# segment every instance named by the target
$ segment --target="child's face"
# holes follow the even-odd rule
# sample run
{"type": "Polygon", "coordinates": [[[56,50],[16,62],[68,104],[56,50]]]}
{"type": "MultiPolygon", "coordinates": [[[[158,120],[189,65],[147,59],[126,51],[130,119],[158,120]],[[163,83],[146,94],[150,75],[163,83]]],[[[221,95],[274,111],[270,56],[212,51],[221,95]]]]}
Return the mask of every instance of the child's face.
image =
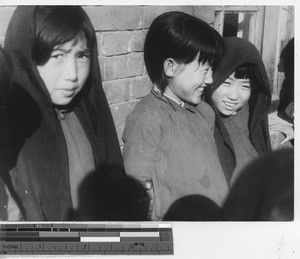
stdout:
{"type": "Polygon", "coordinates": [[[249,79],[236,79],[234,76],[234,72],[212,93],[212,99],[219,112],[226,116],[230,116],[238,110],[247,103],[249,99],[251,94],[250,81],[249,79]]]}
{"type": "Polygon", "coordinates": [[[90,68],[90,52],[87,46],[87,39],[82,35],[80,38],[72,40],[64,44],[55,46],[48,61],[43,65],[37,67],[40,75],[43,80],[50,95],[53,104],[61,106],[69,104],[80,91],[83,87],[89,74],[90,68]]]}
{"type": "Polygon", "coordinates": [[[185,102],[193,104],[198,104],[201,100],[201,96],[206,85],[212,83],[212,71],[211,66],[207,63],[204,64],[202,63],[199,64],[198,55],[194,61],[188,64],[184,65],[180,65],[179,71],[172,79],[170,83],[172,90],[176,97],[185,102]]]}

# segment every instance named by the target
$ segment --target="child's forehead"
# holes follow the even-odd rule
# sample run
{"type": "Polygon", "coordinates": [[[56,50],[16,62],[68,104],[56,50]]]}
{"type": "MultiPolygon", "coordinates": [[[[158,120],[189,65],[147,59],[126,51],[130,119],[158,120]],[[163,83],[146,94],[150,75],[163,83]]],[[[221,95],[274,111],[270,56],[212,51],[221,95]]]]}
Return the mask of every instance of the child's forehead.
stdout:
{"type": "Polygon", "coordinates": [[[245,77],[243,78],[238,78],[235,76],[235,72],[238,70],[234,70],[227,78],[227,79],[234,80],[239,80],[247,82],[251,81],[250,80],[245,74],[245,77]]]}
{"type": "Polygon", "coordinates": [[[87,40],[84,34],[82,35],[78,35],[73,39],[67,42],[60,44],[54,46],[53,50],[70,50],[76,48],[82,50],[88,50],[87,41],[87,40]]]}

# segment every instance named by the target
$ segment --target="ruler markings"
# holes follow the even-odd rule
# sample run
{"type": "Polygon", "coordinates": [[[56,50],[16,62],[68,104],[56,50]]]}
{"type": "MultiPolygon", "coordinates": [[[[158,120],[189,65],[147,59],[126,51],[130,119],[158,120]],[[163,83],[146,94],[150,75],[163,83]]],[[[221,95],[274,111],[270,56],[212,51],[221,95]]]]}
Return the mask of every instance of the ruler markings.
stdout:
{"type": "Polygon", "coordinates": [[[120,242],[120,237],[80,237],[80,241],[83,242],[120,242]]]}
{"type": "Polygon", "coordinates": [[[102,224],[67,224],[63,223],[43,224],[0,224],[0,254],[88,254],[173,254],[173,244],[172,225],[169,223],[163,223],[153,224],[148,222],[137,224],[119,224],[114,223],[102,224]]]}
{"type": "Polygon", "coordinates": [[[119,232],[80,232],[79,235],[81,237],[95,237],[93,236],[98,237],[118,237],[120,236],[119,232]]]}
{"type": "Polygon", "coordinates": [[[120,235],[120,237],[159,237],[159,232],[121,232],[120,235]]]}
{"type": "Polygon", "coordinates": [[[75,232],[51,232],[45,231],[47,232],[39,232],[39,237],[79,237],[79,233],[75,232]]]}
{"type": "Polygon", "coordinates": [[[148,242],[159,242],[160,240],[160,238],[158,237],[138,237],[140,238],[132,237],[121,237],[121,242],[135,242],[139,241],[148,242]]]}

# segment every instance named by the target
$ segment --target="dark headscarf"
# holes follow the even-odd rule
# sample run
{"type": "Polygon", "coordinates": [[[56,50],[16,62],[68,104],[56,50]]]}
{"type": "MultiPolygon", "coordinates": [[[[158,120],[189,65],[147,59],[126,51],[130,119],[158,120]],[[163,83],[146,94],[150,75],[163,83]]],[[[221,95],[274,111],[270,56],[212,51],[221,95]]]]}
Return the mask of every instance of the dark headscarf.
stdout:
{"type": "Polygon", "coordinates": [[[8,198],[5,187],[6,177],[7,179],[7,173],[11,159],[11,144],[12,138],[11,134],[10,123],[7,108],[7,94],[9,87],[11,83],[12,73],[12,66],[10,61],[5,53],[0,46],[0,220],[7,220],[7,211],[6,207],[8,200],[8,198]]]}
{"type": "MultiPolygon", "coordinates": [[[[43,81],[39,75],[34,61],[32,57],[35,38],[36,6],[20,6],[15,10],[8,27],[5,42],[5,49],[12,59],[16,70],[12,88],[10,92],[10,108],[15,127],[16,171],[19,184],[18,189],[19,195],[28,220],[65,220],[70,218],[68,209],[71,205],[71,200],[69,183],[67,150],[62,130],[49,94],[43,81]],[[24,189],[29,194],[24,196],[24,189]],[[35,210],[38,216],[34,216],[35,210]]],[[[90,85],[86,84],[73,108],[84,129],[92,147],[96,168],[96,179],[111,183],[119,183],[124,174],[122,157],[112,116],[103,89],[98,60],[98,55],[96,39],[94,34],[91,55],[91,69],[88,81],[90,85]]],[[[79,9],[90,23],[90,21],[83,9],[77,6],[63,7],[79,9]]],[[[121,199],[122,195],[115,199],[121,199]]],[[[92,197],[96,200],[100,197],[92,197]]],[[[87,216],[86,220],[92,219],[87,216]]]]}
{"type": "Polygon", "coordinates": [[[219,113],[212,100],[212,93],[240,66],[246,63],[254,65],[255,85],[251,85],[251,96],[249,100],[249,118],[248,125],[250,136],[250,140],[257,151],[259,155],[263,154],[271,150],[271,148],[267,117],[269,108],[271,103],[271,93],[266,70],[259,52],[255,46],[250,42],[244,39],[236,37],[229,37],[224,39],[225,47],[225,53],[223,58],[217,66],[213,74],[213,82],[210,86],[206,88],[205,99],[213,108],[216,114],[216,121],[215,136],[218,149],[219,155],[224,172],[228,181],[230,181],[231,175],[236,165],[233,147],[228,133],[222,121],[219,113]]]}

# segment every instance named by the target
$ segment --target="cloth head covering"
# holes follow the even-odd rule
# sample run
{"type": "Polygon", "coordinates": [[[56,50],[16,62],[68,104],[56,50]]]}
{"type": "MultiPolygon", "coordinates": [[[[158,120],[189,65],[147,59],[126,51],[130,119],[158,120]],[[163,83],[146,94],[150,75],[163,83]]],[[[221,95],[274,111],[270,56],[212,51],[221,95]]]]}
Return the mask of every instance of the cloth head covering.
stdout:
{"type": "Polygon", "coordinates": [[[230,180],[234,169],[236,165],[234,149],[228,133],[221,119],[221,116],[214,104],[212,100],[212,94],[237,68],[243,64],[248,63],[253,64],[255,79],[255,85],[251,81],[251,95],[249,101],[249,115],[248,126],[251,142],[255,148],[259,155],[263,154],[271,150],[271,146],[268,123],[268,113],[271,102],[271,93],[266,70],[259,52],[255,46],[250,42],[244,39],[236,37],[229,37],[224,38],[225,48],[225,52],[223,58],[216,67],[213,73],[213,83],[205,89],[205,101],[210,104],[215,111],[216,117],[215,126],[215,137],[222,166],[228,182],[230,180]]]}
{"type": "MultiPolygon", "coordinates": [[[[15,136],[16,171],[19,183],[18,190],[27,219],[38,220],[42,218],[52,220],[64,220],[68,218],[68,207],[71,201],[68,175],[67,150],[62,130],[49,94],[43,81],[39,75],[32,54],[35,40],[36,6],[20,6],[15,10],[8,27],[5,42],[5,49],[13,61],[15,69],[15,74],[10,92],[10,109],[15,129],[15,136]],[[33,214],[39,211],[39,217],[33,214]],[[27,196],[23,194],[26,190],[27,196]]],[[[112,116],[103,89],[99,67],[96,37],[94,36],[91,53],[91,63],[90,74],[86,84],[79,94],[77,100],[73,105],[73,109],[84,128],[87,136],[92,146],[97,172],[110,182],[120,182],[124,174],[122,157],[112,116]]],[[[70,6],[65,8],[76,8],[80,10],[89,22],[91,27],[93,27],[88,17],[82,8],[77,6],[70,6]]]]}
{"type": "Polygon", "coordinates": [[[260,54],[256,47],[250,42],[242,38],[234,37],[228,37],[224,38],[225,48],[225,53],[223,58],[217,66],[213,74],[213,82],[210,87],[207,87],[209,99],[211,103],[211,95],[238,67],[245,63],[249,63],[254,65],[254,70],[255,76],[258,81],[258,85],[256,85],[256,88],[259,93],[257,96],[257,100],[255,100],[253,104],[255,107],[255,103],[259,104],[259,111],[256,108],[255,112],[259,112],[259,114],[266,112],[270,106],[271,96],[269,83],[265,67],[260,54]]]}

